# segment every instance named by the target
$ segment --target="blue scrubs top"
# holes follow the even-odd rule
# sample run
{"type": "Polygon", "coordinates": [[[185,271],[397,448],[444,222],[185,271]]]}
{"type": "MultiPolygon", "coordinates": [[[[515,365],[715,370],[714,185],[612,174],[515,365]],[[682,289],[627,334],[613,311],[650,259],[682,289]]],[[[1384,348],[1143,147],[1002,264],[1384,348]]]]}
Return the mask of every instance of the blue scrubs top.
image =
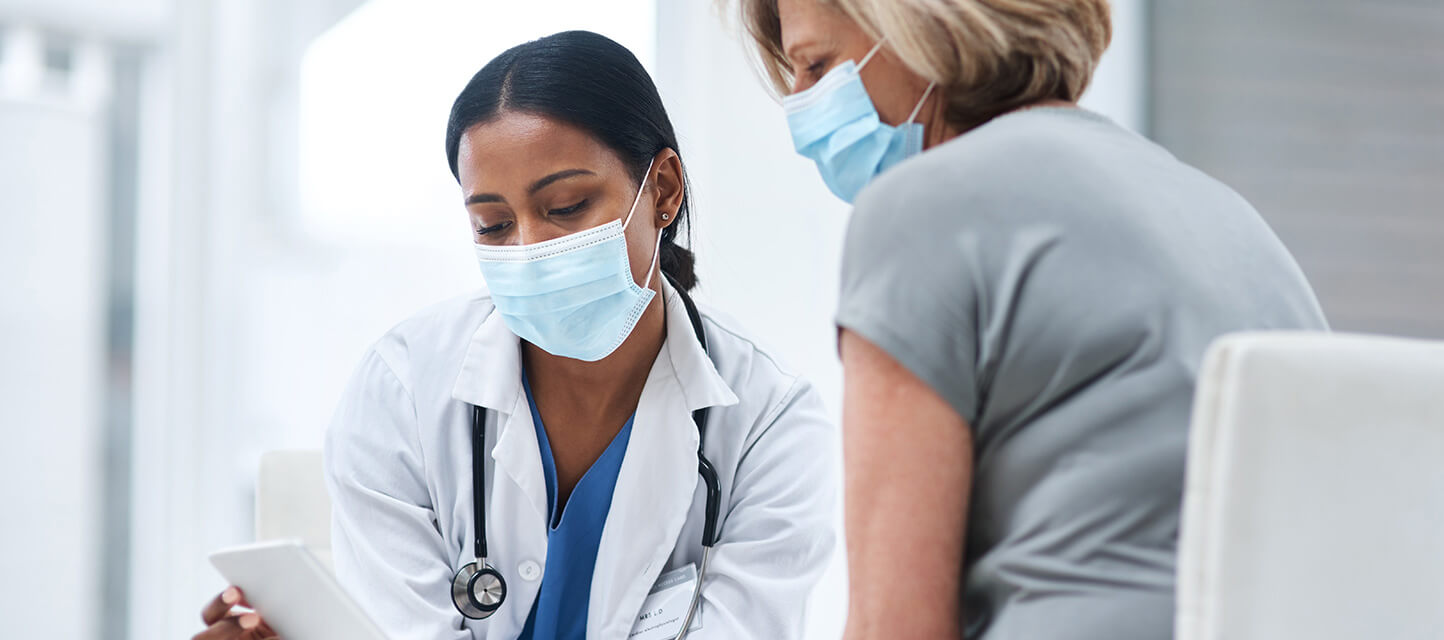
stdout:
{"type": "Polygon", "coordinates": [[[584,640],[588,611],[590,590],[600,538],[610,506],[619,471],[626,451],[635,415],[631,416],[610,444],[579,480],[562,509],[557,508],[557,473],[551,447],[528,380],[523,373],[523,381],[535,427],[544,469],[549,505],[548,546],[544,572],[539,593],[518,640],[584,640]]]}

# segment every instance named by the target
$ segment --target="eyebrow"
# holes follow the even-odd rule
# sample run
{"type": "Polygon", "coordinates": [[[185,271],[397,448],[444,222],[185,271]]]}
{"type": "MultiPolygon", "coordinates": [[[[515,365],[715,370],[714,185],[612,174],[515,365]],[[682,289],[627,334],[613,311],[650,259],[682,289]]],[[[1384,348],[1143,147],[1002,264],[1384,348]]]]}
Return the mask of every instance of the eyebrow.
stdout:
{"type": "MultiPolygon", "coordinates": [[[[528,195],[534,194],[540,190],[560,180],[583,175],[597,175],[589,170],[576,168],[559,171],[548,175],[532,183],[527,190],[528,195]]],[[[506,203],[505,198],[495,193],[479,193],[468,196],[465,201],[466,205],[482,203],[506,203]]]]}
{"type": "Polygon", "coordinates": [[[816,46],[819,44],[816,38],[810,34],[804,34],[800,38],[790,43],[782,43],[789,44],[782,49],[783,56],[789,64],[792,64],[794,58],[796,57],[798,50],[805,49],[816,46]]]}

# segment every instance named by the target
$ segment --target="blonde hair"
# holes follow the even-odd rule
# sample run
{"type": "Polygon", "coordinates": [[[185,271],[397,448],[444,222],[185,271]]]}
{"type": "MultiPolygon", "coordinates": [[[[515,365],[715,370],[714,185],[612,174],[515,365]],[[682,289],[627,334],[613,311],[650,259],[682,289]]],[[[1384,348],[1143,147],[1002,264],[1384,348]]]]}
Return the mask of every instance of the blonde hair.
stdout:
{"type": "MultiPolygon", "coordinates": [[[[964,131],[1005,112],[1045,100],[1076,101],[1085,90],[1111,37],[1110,9],[1107,0],[813,0],[843,12],[872,37],[886,40],[886,46],[909,70],[936,84],[945,101],[944,119],[964,131]]],[[[758,61],[778,93],[787,94],[794,72],[783,50],[777,0],[739,0],[742,22],[757,47],[758,61]]]]}

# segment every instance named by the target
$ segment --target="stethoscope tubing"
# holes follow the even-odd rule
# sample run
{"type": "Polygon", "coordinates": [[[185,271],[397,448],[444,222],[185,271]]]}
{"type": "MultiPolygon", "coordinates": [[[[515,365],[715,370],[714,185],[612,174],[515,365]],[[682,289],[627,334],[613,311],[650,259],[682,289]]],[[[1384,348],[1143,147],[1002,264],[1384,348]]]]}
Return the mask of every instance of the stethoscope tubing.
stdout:
{"type": "Polygon", "coordinates": [[[701,587],[706,574],[712,550],[711,544],[703,546],[703,555],[689,606],[681,627],[674,640],[681,640],[686,637],[689,631],[700,601],[701,587]]]}
{"type": "MultiPolygon", "coordinates": [[[[486,411],[478,405],[472,405],[474,544],[474,561],[460,568],[453,579],[453,604],[466,619],[484,619],[489,617],[504,603],[506,594],[505,579],[487,561],[486,511],[485,504],[485,423],[486,411]],[[476,597],[472,590],[470,579],[465,590],[458,587],[469,567],[473,574],[487,572],[494,575],[501,589],[495,604],[482,608],[474,604],[476,597]]],[[[705,443],[708,409],[704,407],[693,412],[692,416],[699,435],[698,456],[698,472],[702,479],[706,492],[703,538],[703,555],[687,614],[675,640],[685,638],[700,603],[701,587],[706,573],[711,552],[719,536],[720,486],[718,475],[702,449],[705,443]]],[[[705,353],[709,351],[699,311],[684,290],[674,284],[674,289],[683,301],[695,334],[705,353]]]]}

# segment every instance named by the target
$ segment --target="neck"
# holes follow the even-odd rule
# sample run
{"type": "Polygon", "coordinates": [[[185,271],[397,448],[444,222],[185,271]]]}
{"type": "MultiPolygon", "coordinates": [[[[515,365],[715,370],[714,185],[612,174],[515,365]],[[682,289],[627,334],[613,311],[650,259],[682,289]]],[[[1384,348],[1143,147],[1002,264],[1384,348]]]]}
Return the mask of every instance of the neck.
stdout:
{"type": "Polygon", "coordinates": [[[659,281],[654,278],[652,289],[657,292],[628,337],[613,353],[598,361],[590,362],[555,356],[530,343],[523,341],[523,364],[535,396],[603,415],[622,413],[629,415],[635,408],[648,375],[666,338],[665,307],[659,281]]]}

